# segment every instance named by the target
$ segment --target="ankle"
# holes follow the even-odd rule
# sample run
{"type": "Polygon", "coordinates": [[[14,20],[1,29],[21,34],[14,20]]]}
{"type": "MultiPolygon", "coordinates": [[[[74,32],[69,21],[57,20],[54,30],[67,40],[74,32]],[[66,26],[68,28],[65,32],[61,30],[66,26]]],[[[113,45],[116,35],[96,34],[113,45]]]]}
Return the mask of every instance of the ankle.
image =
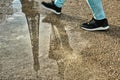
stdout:
{"type": "Polygon", "coordinates": [[[62,6],[57,4],[55,1],[52,1],[55,6],[60,9],[62,8],[62,6]]]}

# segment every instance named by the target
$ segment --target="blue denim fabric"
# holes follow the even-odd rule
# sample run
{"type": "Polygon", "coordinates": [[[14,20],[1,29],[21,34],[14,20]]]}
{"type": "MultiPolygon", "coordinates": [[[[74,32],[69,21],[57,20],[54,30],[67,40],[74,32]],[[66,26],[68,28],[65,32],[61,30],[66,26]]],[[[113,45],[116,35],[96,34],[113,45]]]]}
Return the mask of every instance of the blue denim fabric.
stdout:
{"type": "Polygon", "coordinates": [[[54,3],[57,7],[61,8],[64,4],[65,0],[55,0],[54,3]]]}
{"type": "MultiPolygon", "coordinates": [[[[102,0],[86,0],[89,6],[92,11],[93,15],[96,20],[100,20],[105,18],[105,15],[102,4],[102,0]]],[[[57,7],[62,7],[64,4],[65,0],[55,0],[54,3],[57,7]]]]}
{"type": "Polygon", "coordinates": [[[93,15],[96,20],[100,20],[105,18],[105,15],[102,4],[102,0],[86,0],[89,6],[92,11],[93,15]]]}

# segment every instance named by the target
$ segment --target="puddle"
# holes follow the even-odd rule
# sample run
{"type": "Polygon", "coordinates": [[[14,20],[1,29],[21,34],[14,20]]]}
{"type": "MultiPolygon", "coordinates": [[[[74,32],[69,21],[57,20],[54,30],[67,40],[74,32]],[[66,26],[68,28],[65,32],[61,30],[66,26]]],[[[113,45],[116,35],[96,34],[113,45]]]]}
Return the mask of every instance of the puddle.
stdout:
{"type": "MultiPolygon", "coordinates": [[[[32,14],[26,11],[23,13],[25,13],[28,25],[29,31],[31,42],[33,55],[34,63],[34,69],[37,73],[40,68],[39,59],[38,60],[39,52],[39,28],[40,24],[39,26],[40,20],[40,16],[39,12],[37,13],[38,12],[33,13],[35,12],[31,10],[32,12],[32,14]]],[[[25,7],[24,9],[24,6],[22,10],[24,11],[25,7]]]]}
{"type": "MultiPolygon", "coordinates": [[[[3,56],[0,65],[1,66],[5,66],[2,70],[1,67],[0,67],[0,71],[2,71],[1,75],[2,75],[1,79],[10,79],[12,80],[21,78],[21,80],[28,79],[34,79],[39,80],[37,79],[46,80],[64,80],[69,79],[66,77],[70,77],[68,75],[73,73],[74,75],[76,74],[72,72],[76,67],[74,66],[75,64],[78,68],[80,66],[82,62],[82,56],[76,53],[80,49],[76,47],[80,46],[76,43],[73,36],[75,36],[79,33],[72,34],[74,33],[71,33],[70,29],[66,29],[66,25],[61,22],[60,17],[59,17],[54,14],[41,14],[40,9],[40,2],[36,0],[30,0],[32,1],[26,0],[21,0],[21,2],[18,0],[13,0],[15,1],[7,2],[13,4],[11,7],[12,9],[11,15],[6,14],[2,12],[2,18],[1,20],[2,24],[0,32],[1,31],[6,31],[1,33],[0,37],[4,40],[1,40],[1,45],[3,45],[4,46],[0,46],[1,51],[0,52],[3,56]],[[72,68],[73,70],[70,70],[72,65],[73,66],[72,68]],[[9,72],[11,72],[12,71],[11,75],[9,72]],[[6,26],[7,24],[7,27],[3,27],[6,26]],[[75,43],[77,44],[73,44],[73,43],[75,43]],[[70,38],[73,37],[72,39],[70,38]]],[[[87,44],[87,40],[85,44],[79,44],[84,46],[87,44]]]]}
{"type": "MultiPolygon", "coordinates": [[[[78,49],[77,51],[76,49],[77,45],[75,46],[71,45],[70,30],[66,28],[67,26],[61,22],[61,21],[60,17],[54,14],[48,14],[42,21],[46,23],[52,24],[51,25],[51,31],[50,38],[49,53],[48,57],[51,59],[55,60],[57,64],[59,77],[60,77],[60,80],[66,80],[71,79],[67,77],[69,77],[68,74],[72,75],[73,73],[73,76],[76,72],[69,73],[73,70],[69,70],[71,66],[77,65],[76,66],[77,69],[78,65],[80,66],[82,62],[82,56],[77,54],[78,49]]],[[[72,41],[74,42],[75,40],[73,39],[72,41]]],[[[74,68],[76,67],[71,67],[74,68]]],[[[72,33],[71,35],[73,35],[72,33]]],[[[71,78],[72,80],[72,77],[71,78]]]]}
{"type": "MultiPolygon", "coordinates": [[[[40,20],[40,16],[39,11],[35,10],[39,8],[39,7],[35,5],[39,3],[35,1],[22,0],[20,3],[20,0],[2,0],[2,2],[0,4],[0,9],[4,10],[0,13],[0,25],[1,29],[0,30],[2,34],[1,33],[0,37],[5,41],[0,40],[1,45],[0,46],[1,51],[0,52],[1,53],[5,53],[7,54],[3,54],[2,58],[2,62],[0,63],[0,70],[2,70],[3,74],[8,70],[15,69],[16,69],[17,64],[22,65],[18,67],[23,67],[28,66],[27,62],[28,64],[29,62],[29,66],[32,62],[31,61],[32,59],[29,57],[32,55],[33,55],[33,69],[34,69],[37,73],[40,68],[39,59],[39,32],[40,20]],[[23,55],[24,57],[23,58],[19,59],[17,55],[20,55],[20,54],[23,55]],[[10,59],[8,63],[4,63],[4,62],[6,59],[10,59]],[[16,62],[13,61],[13,59],[14,58],[18,58],[16,62]],[[6,67],[2,69],[1,68],[4,64],[6,66],[6,67]],[[11,65],[10,65],[7,67],[6,65],[10,62],[11,65]],[[11,58],[11,54],[16,55],[11,58]],[[31,46],[29,46],[29,42],[31,42],[31,46]],[[25,1],[27,1],[29,2],[25,4],[25,1]],[[33,54],[30,54],[28,53],[31,53],[31,49],[33,54]],[[19,47],[20,48],[16,49],[18,47],[17,45],[19,45],[19,47]],[[5,42],[9,42],[7,45],[5,42]],[[25,57],[27,54],[29,56],[27,57],[25,57]],[[23,51],[21,51],[19,50],[23,49],[23,51]],[[29,31],[29,35],[27,32],[29,31]],[[25,65],[22,64],[26,64],[25,63],[27,64],[25,65]],[[31,11],[33,12],[28,12],[31,11]],[[17,44],[12,44],[15,43],[17,44]],[[11,48],[9,47],[12,46],[11,48]],[[31,47],[32,49],[29,48],[31,47]],[[8,54],[10,55],[5,55],[8,54]],[[29,6],[30,4],[30,8],[29,6]],[[26,27],[28,26],[28,28],[26,27]],[[28,30],[26,29],[30,29],[28,30]],[[5,43],[5,47],[4,46],[5,43]],[[16,51],[17,49],[18,51],[16,51]],[[19,54],[17,53],[21,53],[19,54]],[[31,9],[32,8],[34,9],[31,9]],[[15,47],[16,45],[16,48],[15,47]],[[5,52],[4,50],[5,49],[5,52]],[[26,54],[23,54],[24,53],[26,54]],[[6,57],[7,56],[9,57],[6,57]]],[[[18,70],[16,71],[12,71],[15,72],[20,71],[18,70]]],[[[11,76],[9,74],[9,72],[7,76],[11,76]]],[[[30,66],[29,68],[27,69],[31,68],[30,66]]],[[[1,74],[0,78],[2,76],[1,74]]],[[[23,56],[19,56],[21,57],[23,56]]],[[[11,75],[13,75],[12,73],[11,75]]]]}
{"type": "Polygon", "coordinates": [[[72,49],[69,44],[69,41],[68,36],[65,29],[64,25],[62,25],[58,24],[57,26],[53,24],[51,24],[52,27],[50,41],[50,45],[49,58],[52,59],[56,60],[58,67],[58,74],[60,75],[61,79],[62,80],[64,80],[64,75],[65,67],[64,62],[65,58],[67,55],[71,55],[72,53],[72,49]]]}
{"type": "MultiPolygon", "coordinates": [[[[37,4],[40,4],[36,1],[32,0],[32,1],[27,0],[23,0],[21,1],[22,5],[22,11],[25,15],[27,22],[30,36],[32,49],[34,64],[33,62],[34,66],[33,66],[35,71],[38,72],[39,68],[40,70],[39,57],[39,33],[40,19],[39,5],[37,4]]],[[[19,5],[14,5],[17,6],[19,5]]],[[[18,0],[14,0],[16,1],[18,0]]]]}

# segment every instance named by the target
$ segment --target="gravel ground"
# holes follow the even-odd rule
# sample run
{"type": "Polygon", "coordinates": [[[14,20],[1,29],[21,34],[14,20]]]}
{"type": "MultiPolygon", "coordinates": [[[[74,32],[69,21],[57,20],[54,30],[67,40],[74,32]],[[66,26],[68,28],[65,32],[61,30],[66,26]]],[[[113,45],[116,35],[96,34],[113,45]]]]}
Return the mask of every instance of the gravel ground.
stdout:
{"type": "Polygon", "coordinates": [[[7,18],[6,22],[0,25],[0,80],[120,80],[120,13],[120,5],[119,7],[120,1],[118,0],[103,0],[104,9],[109,22],[110,28],[108,31],[100,31],[90,32],[82,30],[80,26],[82,23],[90,20],[92,16],[91,12],[85,0],[75,0],[77,1],[70,0],[66,1],[62,11],[62,14],[59,16],[49,12],[43,9],[40,10],[40,6],[38,2],[42,2],[37,0],[31,2],[27,0],[22,0],[22,12],[15,13],[7,18]],[[40,37],[38,38],[38,32],[40,37]],[[39,43],[38,44],[38,39],[39,39],[39,43]],[[39,33],[38,31],[39,26],[39,33]],[[40,14],[40,16],[37,15],[40,14]]]}

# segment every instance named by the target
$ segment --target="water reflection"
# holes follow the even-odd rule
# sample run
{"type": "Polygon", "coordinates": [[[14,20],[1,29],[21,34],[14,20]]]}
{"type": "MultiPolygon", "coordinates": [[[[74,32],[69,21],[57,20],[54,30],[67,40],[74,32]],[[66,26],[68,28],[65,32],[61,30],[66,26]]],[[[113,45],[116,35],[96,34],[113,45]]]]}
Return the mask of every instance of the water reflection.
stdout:
{"type": "Polygon", "coordinates": [[[12,15],[13,14],[13,10],[12,3],[13,0],[1,0],[0,3],[0,24],[3,24],[6,20],[8,15],[12,15]]]}
{"type": "Polygon", "coordinates": [[[61,23],[57,15],[53,14],[50,14],[46,16],[43,20],[43,22],[46,22],[51,23],[51,29],[50,42],[49,57],[51,59],[52,59],[56,60],[58,67],[58,74],[59,74],[61,79],[59,80],[64,80],[65,63],[64,63],[66,58],[68,55],[72,55],[72,51],[73,51],[69,43],[69,39],[66,29],[65,31],[65,27],[64,24],[61,23]]]}
{"type": "Polygon", "coordinates": [[[39,69],[40,69],[39,58],[39,31],[40,19],[39,2],[38,2],[34,0],[28,1],[30,0],[21,0],[22,6],[22,12],[26,14],[25,15],[27,20],[30,36],[31,42],[33,55],[34,63],[34,69],[37,73],[39,69]]]}

